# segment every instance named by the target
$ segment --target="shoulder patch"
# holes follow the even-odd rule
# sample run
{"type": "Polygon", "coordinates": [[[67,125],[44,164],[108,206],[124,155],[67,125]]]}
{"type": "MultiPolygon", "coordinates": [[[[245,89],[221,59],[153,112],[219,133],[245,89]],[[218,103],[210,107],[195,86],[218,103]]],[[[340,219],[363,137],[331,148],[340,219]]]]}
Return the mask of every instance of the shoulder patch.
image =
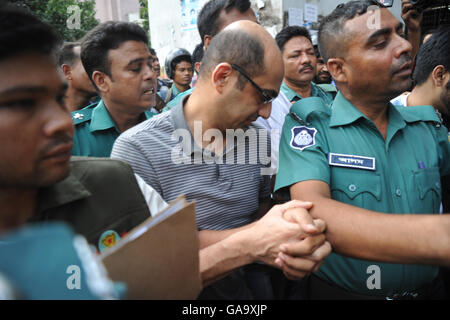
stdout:
{"type": "Polygon", "coordinates": [[[304,126],[296,126],[291,129],[291,131],[292,135],[290,143],[291,147],[298,150],[302,151],[307,148],[315,145],[315,136],[317,132],[317,129],[304,126]]]}

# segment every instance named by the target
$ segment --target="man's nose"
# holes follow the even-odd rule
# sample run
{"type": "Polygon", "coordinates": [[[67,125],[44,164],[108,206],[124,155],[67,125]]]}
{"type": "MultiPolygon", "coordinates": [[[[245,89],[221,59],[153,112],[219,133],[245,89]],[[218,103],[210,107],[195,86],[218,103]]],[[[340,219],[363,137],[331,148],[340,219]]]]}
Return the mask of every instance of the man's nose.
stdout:
{"type": "Polygon", "coordinates": [[[45,108],[50,112],[43,113],[44,119],[45,119],[45,123],[43,127],[44,134],[49,137],[50,137],[56,134],[65,133],[73,136],[74,129],[73,122],[70,112],[66,108],[62,107],[54,101],[54,107],[50,108],[45,108]]]}
{"type": "Polygon", "coordinates": [[[148,80],[153,79],[156,77],[156,73],[154,69],[151,65],[147,65],[145,71],[144,76],[144,80],[148,80]]]}
{"type": "Polygon", "coordinates": [[[268,119],[270,116],[271,112],[272,102],[266,104],[261,108],[259,109],[258,114],[260,116],[264,118],[264,119],[268,119]]]}

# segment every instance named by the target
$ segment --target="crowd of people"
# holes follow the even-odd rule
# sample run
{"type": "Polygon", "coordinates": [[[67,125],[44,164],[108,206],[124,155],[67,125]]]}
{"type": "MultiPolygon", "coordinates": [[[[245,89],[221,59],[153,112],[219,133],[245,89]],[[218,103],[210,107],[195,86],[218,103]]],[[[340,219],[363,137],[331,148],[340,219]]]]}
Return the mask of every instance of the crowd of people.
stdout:
{"type": "Polygon", "coordinates": [[[0,297],[32,299],[77,299],[126,298],[126,289],[114,284],[91,247],[102,253],[132,229],[161,210],[183,193],[189,201],[195,200],[199,245],[199,272],[204,287],[197,299],[203,300],[218,299],[352,299],[363,300],[410,299],[442,299],[449,298],[450,232],[450,213],[450,138],[448,131],[450,112],[450,27],[439,28],[422,44],[420,29],[421,13],[407,0],[402,0],[402,23],[376,0],[358,0],[341,4],[321,22],[317,44],[313,42],[308,29],[296,25],[283,28],[274,38],[258,23],[249,0],[209,0],[196,18],[201,41],[192,54],[183,48],[174,48],[163,63],[168,78],[162,78],[159,60],[144,29],[133,23],[109,21],[98,25],[77,42],[63,43],[53,28],[29,12],[11,5],[0,5],[0,203],[0,297]],[[59,267],[64,273],[68,265],[81,265],[86,273],[82,290],[68,290],[65,279],[53,275],[59,267]],[[27,269],[28,265],[38,265],[41,288],[32,285],[27,269]],[[39,251],[64,253],[51,257],[39,251]],[[379,24],[367,23],[377,14],[379,24]],[[115,242],[102,241],[113,234],[115,242]]]}

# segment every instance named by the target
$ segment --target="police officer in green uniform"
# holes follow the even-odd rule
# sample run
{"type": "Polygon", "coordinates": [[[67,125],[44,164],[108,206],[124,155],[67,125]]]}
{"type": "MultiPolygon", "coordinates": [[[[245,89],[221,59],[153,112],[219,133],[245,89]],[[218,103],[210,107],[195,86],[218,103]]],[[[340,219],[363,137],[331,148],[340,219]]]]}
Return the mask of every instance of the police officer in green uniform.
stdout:
{"type": "Polygon", "coordinates": [[[156,86],[156,76],[152,67],[152,58],[147,46],[148,39],[144,30],[136,24],[120,22],[106,22],[91,30],[84,38],[81,48],[81,59],[85,69],[98,91],[102,99],[97,103],[72,113],[75,129],[74,146],[71,154],[80,156],[109,157],[115,140],[122,132],[155,115],[150,110],[155,104],[156,86]]]}
{"type": "Polygon", "coordinates": [[[329,70],[341,90],[337,95],[330,109],[321,99],[313,98],[305,99],[294,104],[284,124],[280,149],[280,163],[275,189],[279,192],[289,190],[292,198],[309,200],[314,203],[311,214],[326,221],[328,229],[327,236],[335,251],[324,263],[321,269],[309,278],[309,297],[315,299],[412,299],[443,298],[443,293],[437,267],[385,263],[414,260],[404,256],[401,248],[405,245],[422,247],[423,243],[415,243],[414,234],[388,223],[380,224],[376,212],[399,214],[438,213],[441,200],[440,176],[450,173],[450,147],[448,133],[431,106],[423,106],[407,108],[393,106],[388,101],[410,85],[411,46],[403,37],[402,26],[387,9],[368,10],[373,1],[354,1],[340,6],[321,24],[319,36],[321,51],[328,61],[329,70]],[[379,25],[367,24],[368,18],[377,14],[379,25]],[[393,241],[399,235],[402,240],[393,241]]]}
{"type": "Polygon", "coordinates": [[[282,29],[276,36],[276,41],[283,55],[283,59],[285,68],[285,74],[283,82],[280,89],[289,101],[293,103],[303,98],[310,97],[318,97],[324,99],[325,103],[331,104],[333,97],[331,93],[327,92],[312,82],[316,71],[316,57],[311,37],[307,29],[299,26],[292,26],[282,29]]]}
{"type": "MultiPolygon", "coordinates": [[[[109,157],[114,143],[121,132],[108,111],[102,99],[99,102],[88,106],[72,113],[73,122],[76,129],[74,137],[74,146],[72,150],[73,155],[100,157],[109,157]]],[[[148,110],[143,113],[141,121],[148,119],[156,114],[148,110]]]]}

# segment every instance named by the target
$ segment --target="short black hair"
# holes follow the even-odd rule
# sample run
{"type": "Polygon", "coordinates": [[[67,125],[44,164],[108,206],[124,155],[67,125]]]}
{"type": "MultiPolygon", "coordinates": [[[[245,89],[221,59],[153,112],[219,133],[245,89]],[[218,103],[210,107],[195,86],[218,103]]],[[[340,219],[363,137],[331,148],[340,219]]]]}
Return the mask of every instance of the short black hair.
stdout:
{"type": "Polygon", "coordinates": [[[204,5],[199,14],[197,20],[197,25],[201,40],[203,45],[205,34],[213,37],[218,34],[221,23],[221,21],[219,21],[219,17],[222,10],[225,10],[227,13],[235,7],[239,12],[243,13],[250,9],[251,5],[250,0],[210,0],[204,5]]]}
{"type": "Polygon", "coordinates": [[[182,62],[187,62],[193,66],[192,57],[189,55],[182,55],[175,58],[171,61],[171,67],[174,73],[176,69],[176,67],[177,65],[182,62]]]}
{"type": "Polygon", "coordinates": [[[308,39],[311,43],[312,45],[312,40],[309,32],[306,28],[298,26],[288,26],[280,31],[276,36],[275,39],[280,50],[281,51],[285,50],[284,49],[285,44],[291,39],[295,37],[302,36],[308,39]]]}
{"type": "Polygon", "coordinates": [[[111,77],[110,64],[108,60],[108,51],[119,48],[121,44],[127,41],[136,41],[145,43],[148,47],[148,37],[144,29],[135,23],[111,21],[108,21],[97,26],[86,34],[82,39],[81,52],[81,61],[89,77],[94,85],[95,86],[92,76],[94,71],[99,71],[104,73],[111,77]]]}
{"type": "Polygon", "coordinates": [[[413,80],[416,85],[421,85],[426,81],[436,66],[443,65],[448,73],[450,70],[450,26],[442,27],[434,32],[428,41],[420,47],[416,57],[416,62],[413,74],[413,80]]]}
{"type": "Polygon", "coordinates": [[[0,60],[14,56],[21,53],[30,52],[46,55],[54,55],[61,43],[61,39],[51,26],[43,22],[37,17],[29,11],[11,4],[2,3],[0,6],[0,60]]]}
{"type": "Polygon", "coordinates": [[[151,55],[153,56],[157,56],[156,51],[152,48],[150,47],[148,48],[151,55]]]}
{"type": "Polygon", "coordinates": [[[195,47],[195,48],[192,54],[192,60],[193,64],[198,63],[196,62],[201,62],[204,54],[203,46],[202,42],[195,47]]]}
{"type": "Polygon", "coordinates": [[[74,48],[76,47],[80,47],[82,43],[78,42],[65,42],[59,50],[58,53],[58,65],[60,66],[64,64],[66,64],[70,66],[73,66],[76,61],[80,59],[80,56],[75,53],[74,48]]]}
{"type": "MultiPolygon", "coordinates": [[[[200,69],[200,77],[209,75],[216,66],[223,62],[227,62],[231,64],[235,64],[245,70],[246,74],[252,78],[260,75],[265,72],[264,57],[264,46],[262,42],[254,36],[244,31],[234,30],[225,30],[219,33],[211,42],[203,57],[200,69]]],[[[239,89],[243,89],[247,81],[241,74],[239,74],[237,86],[239,89]]]]}
{"type": "Polygon", "coordinates": [[[351,37],[343,32],[344,25],[347,21],[352,19],[356,16],[365,14],[370,7],[375,6],[379,8],[384,8],[384,6],[373,0],[360,0],[358,1],[351,1],[347,3],[342,3],[337,6],[334,11],[323,19],[319,27],[318,40],[320,54],[324,59],[324,61],[328,61],[328,58],[335,57],[342,52],[343,44],[351,37]]]}

